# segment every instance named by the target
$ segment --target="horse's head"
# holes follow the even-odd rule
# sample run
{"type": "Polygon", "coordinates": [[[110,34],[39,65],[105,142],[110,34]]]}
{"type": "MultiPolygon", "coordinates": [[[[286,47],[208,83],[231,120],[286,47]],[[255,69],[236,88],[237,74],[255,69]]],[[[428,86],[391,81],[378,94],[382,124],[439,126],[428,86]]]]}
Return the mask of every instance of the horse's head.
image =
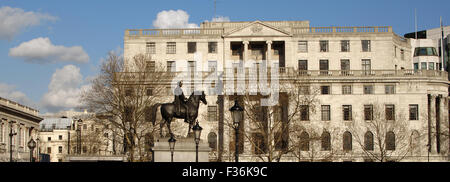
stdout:
{"type": "Polygon", "coordinates": [[[206,105],[207,105],[206,96],[203,90],[202,93],[200,97],[200,100],[206,105]]]}

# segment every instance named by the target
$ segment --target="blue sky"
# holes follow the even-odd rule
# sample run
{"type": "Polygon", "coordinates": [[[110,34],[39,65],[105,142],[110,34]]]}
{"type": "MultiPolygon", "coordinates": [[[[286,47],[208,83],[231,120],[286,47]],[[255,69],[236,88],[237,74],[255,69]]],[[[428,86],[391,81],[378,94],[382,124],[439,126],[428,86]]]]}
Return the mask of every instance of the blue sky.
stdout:
{"type": "MultiPolygon", "coordinates": [[[[11,0],[0,0],[0,8],[5,7],[16,8],[39,15],[41,19],[39,23],[19,28],[17,33],[13,36],[0,38],[0,96],[9,98],[35,106],[43,112],[53,112],[63,109],[69,109],[73,106],[59,98],[53,98],[53,103],[44,101],[44,94],[49,96],[53,93],[69,94],[88,83],[87,79],[96,75],[100,59],[106,56],[108,51],[123,47],[123,37],[125,29],[143,28],[151,28],[158,13],[164,10],[182,10],[189,14],[189,23],[194,23],[198,25],[205,20],[211,20],[214,14],[213,0],[182,0],[146,1],[130,0],[124,1],[98,0],[92,1],[82,0],[72,1],[50,0],[23,0],[19,1],[11,0]],[[84,58],[79,61],[65,60],[58,54],[49,61],[27,61],[24,57],[10,55],[10,49],[17,47],[23,43],[40,38],[46,38],[55,46],[64,46],[64,50],[69,52],[72,57],[81,54],[88,54],[88,59],[84,58]],[[62,86],[68,85],[73,89],[58,93],[58,83],[62,86]],[[76,46],[83,49],[79,51],[76,46]]],[[[298,1],[278,0],[274,1],[256,0],[217,0],[217,15],[228,17],[232,21],[275,20],[309,20],[311,26],[393,26],[394,31],[400,35],[414,31],[414,8],[417,8],[419,30],[439,27],[439,16],[443,17],[445,26],[450,20],[449,11],[450,1],[446,0],[401,0],[391,1],[385,0],[371,1],[357,0],[325,1],[298,1]]],[[[0,10],[0,26],[6,26],[1,23],[3,15],[0,10]]],[[[0,27],[0,36],[5,27],[0,27]]]]}

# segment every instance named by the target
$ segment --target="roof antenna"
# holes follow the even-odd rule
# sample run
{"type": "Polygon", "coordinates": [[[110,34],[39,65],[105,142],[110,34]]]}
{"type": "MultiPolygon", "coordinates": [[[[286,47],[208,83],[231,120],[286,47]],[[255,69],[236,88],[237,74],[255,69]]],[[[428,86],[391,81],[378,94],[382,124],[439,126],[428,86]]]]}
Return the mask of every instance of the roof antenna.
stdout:
{"type": "Polygon", "coordinates": [[[415,39],[417,39],[417,33],[418,35],[417,30],[417,16],[416,7],[415,9],[415,39]]]}
{"type": "Polygon", "coordinates": [[[216,16],[216,0],[214,0],[214,17],[213,18],[217,17],[216,16]]]}

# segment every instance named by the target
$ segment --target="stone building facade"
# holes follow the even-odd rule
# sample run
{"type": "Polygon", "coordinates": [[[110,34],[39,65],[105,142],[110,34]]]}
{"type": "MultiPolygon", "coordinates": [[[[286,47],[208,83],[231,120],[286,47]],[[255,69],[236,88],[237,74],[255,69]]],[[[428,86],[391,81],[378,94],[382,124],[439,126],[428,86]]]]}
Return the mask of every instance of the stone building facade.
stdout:
{"type": "MultiPolygon", "coordinates": [[[[0,98],[0,162],[10,162],[10,151],[12,151],[12,160],[16,162],[30,162],[30,150],[28,147],[28,142],[32,139],[36,141],[39,133],[38,129],[39,123],[42,119],[39,115],[39,111],[4,98],[0,98]],[[12,135],[12,144],[10,136],[11,130],[14,135],[12,135]]],[[[35,159],[38,155],[36,148],[32,154],[35,159]]]]}
{"type": "MultiPolygon", "coordinates": [[[[409,137],[409,142],[415,144],[414,152],[396,154],[400,149],[400,134],[395,131],[386,133],[386,138],[391,138],[395,147],[389,146],[389,151],[393,153],[385,161],[400,159],[404,161],[447,161],[449,148],[448,85],[447,72],[438,70],[414,70],[411,40],[395,34],[391,26],[375,27],[309,27],[309,21],[256,21],[252,22],[205,22],[197,29],[152,29],[126,30],[124,38],[124,57],[126,61],[138,54],[148,55],[147,69],[154,72],[155,64],[164,65],[169,72],[189,71],[200,74],[200,79],[212,81],[213,88],[217,90],[218,82],[234,84],[236,75],[228,65],[236,66],[241,65],[245,76],[244,82],[248,83],[250,74],[248,62],[259,64],[264,60],[277,61],[280,87],[280,93],[290,93],[289,84],[295,81],[300,84],[293,87],[306,86],[310,90],[317,89],[318,103],[311,108],[302,111],[301,115],[308,117],[291,123],[296,123],[311,130],[302,132],[301,136],[307,136],[307,147],[298,150],[308,155],[299,158],[290,153],[284,154],[280,161],[370,161],[362,143],[358,144],[357,137],[372,134],[372,144],[374,131],[370,131],[369,126],[375,108],[381,108],[384,117],[388,111],[395,115],[395,119],[385,116],[391,120],[403,120],[405,124],[403,134],[409,137]],[[311,132],[324,136],[329,135],[327,141],[331,146],[331,150],[323,148],[324,140],[320,141],[310,140],[311,132]],[[313,159],[310,154],[315,150],[324,155],[317,155],[313,159]],[[333,150],[331,157],[321,157],[333,150]],[[217,70],[219,77],[210,77],[217,70]],[[352,130],[351,126],[358,126],[359,130],[352,130]]],[[[212,161],[233,161],[234,131],[230,126],[230,114],[228,110],[234,103],[235,98],[227,86],[217,95],[205,84],[201,86],[196,86],[195,90],[201,89],[207,92],[208,105],[200,105],[200,114],[198,119],[203,129],[202,140],[209,143],[213,149],[210,156],[212,161]]],[[[260,155],[255,152],[256,145],[250,137],[244,139],[240,156],[240,161],[261,161],[260,155]]],[[[177,80],[169,80],[165,83],[158,83],[167,88],[167,101],[172,102],[172,90],[177,80]]],[[[278,106],[283,107],[290,113],[295,106],[287,98],[285,103],[278,103],[278,106]]],[[[185,95],[189,95],[193,83],[188,80],[185,87],[185,95]]],[[[247,133],[257,132],[248,127],[243,130],[247,133]]],[[[289,134],[288,138],[295,140],[303,140],[289,134]]],[[[130,72],[133,65],[127,65],[130,72]]],[[[247,86],[244,93],[250,90],[247,86]]],[[[243,120],[248,123],[248,119],[243,120]]]]}
{"type": "Polygon", "coordinates": [[[39,152],[42,154],[48,154],[50,157],[50,162],[90,161],[123,161],[127,158],[122,154],[121,145],[115,143],[113,137],[113,132],[111,128],[107,128],[100,122],[96,122],[97,119],[95,114],[84,112],[64,112],[64,113],[48,116],[40,123],[39,144],[39,152]]]}

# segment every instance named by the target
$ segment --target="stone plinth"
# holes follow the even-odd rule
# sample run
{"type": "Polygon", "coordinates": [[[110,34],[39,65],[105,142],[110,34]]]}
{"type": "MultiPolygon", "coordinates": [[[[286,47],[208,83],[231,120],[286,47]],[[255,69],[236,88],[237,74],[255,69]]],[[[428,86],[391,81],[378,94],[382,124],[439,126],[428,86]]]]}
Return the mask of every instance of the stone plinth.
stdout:
{"type": "MultiPolygon", "coordinates": [[[[176,138],[174,153],[174,162],[196,162],[196,146],[194,138],[176,138]]],[[[171,154],[169,145],[168,140],[170,138],[160,138],[155,144],[153,148],[154,154],[154,162],[171,162],[171,154]]],[[[211,149],[209,148],[208,144],[203,141],[200,141],[198,149],[198,162],[209,162],[209,153],[211,149]]]]}

